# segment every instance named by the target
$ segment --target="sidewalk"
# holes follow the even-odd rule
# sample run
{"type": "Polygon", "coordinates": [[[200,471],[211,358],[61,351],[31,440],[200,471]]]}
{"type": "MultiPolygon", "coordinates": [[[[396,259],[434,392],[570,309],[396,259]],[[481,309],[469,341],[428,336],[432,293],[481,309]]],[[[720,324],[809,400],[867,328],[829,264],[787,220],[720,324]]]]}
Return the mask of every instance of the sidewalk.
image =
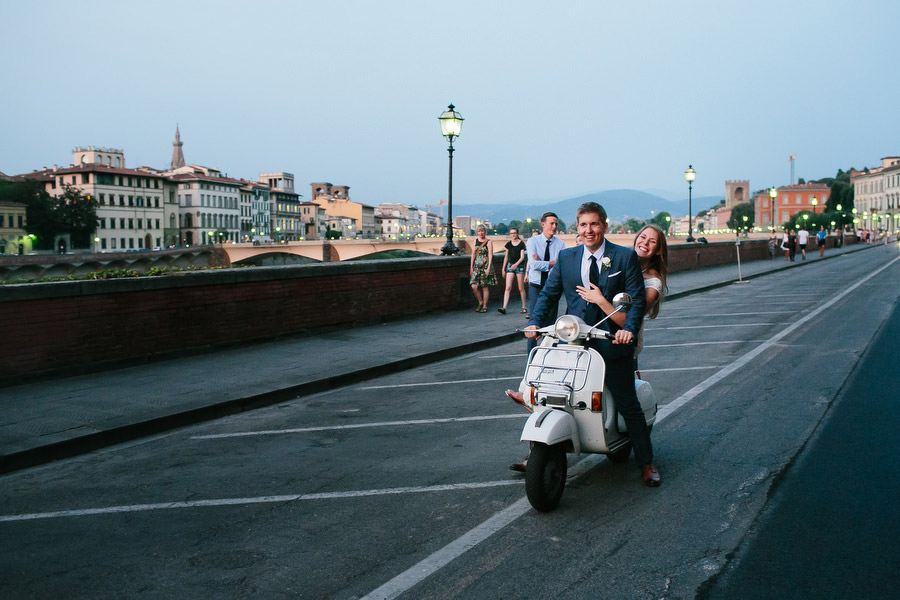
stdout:
{"type": "MultiPolygon", "coordinates": [[[[380,376],[523,338],[515,329],[523,327],[527,321],[515,310],[504,316],[495,311],[500,299],[494,297],[487,315],[468,310],[436,313],[393,322],[243,346],[172,360],[146,363],[111,371],[0,388],[0,474],[13,471],[207,420],[380,376]],[[478,331],[478,339],[473,341],[472,331],[478,331]]],[[[738,281],[737,264],[669,275],[669,300],[738,281]]],[[[741,265],[742,279],[749,279],[779,270],[798,267],[821,260],[813,250],[806,261],[787,262],[781,257],[741,265]]],[[[864,244],[825,251],[825,260],[870,247],[864,244]]],[[[518,297],[514,291],[511,307],[517,307],[518,297]]]]}

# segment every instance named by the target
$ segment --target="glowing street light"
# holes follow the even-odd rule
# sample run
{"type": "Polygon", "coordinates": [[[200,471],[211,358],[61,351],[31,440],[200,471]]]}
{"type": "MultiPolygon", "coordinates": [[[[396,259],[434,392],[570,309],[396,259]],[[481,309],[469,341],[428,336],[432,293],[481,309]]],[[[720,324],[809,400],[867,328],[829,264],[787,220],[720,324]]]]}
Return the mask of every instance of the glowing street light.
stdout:
{"type": "Polygon", "coordinates": [[[452,239],[453,235],[452,212],[452,175],[453,141],[460,135],[463,119],[457,111],[452,103],[448,106],[448,110],[443,112],[439,118],[442,135],[448,139],[449,143],[448,153],[449,151],[448,217],[446,229],[447,233],[447,241],[441,249],[441,254],[449,256],[454,255],[460,252],[459,248],[455,246],[452,239]]]}
{"type": "Polygon", "coordinates": [[[689,233],[686,241],[691,242],[695,241],[692,235],[692,183],[695,179],[696,173],[690,164],[689,167],[684,173],[685,179],[689,184],[689,233]]]}
{"type": "Polygon", "coordinates": [[[775,204],[778,194],[777,190],[774,186],[770,188],[769,192],[771,208],[772,219],[771,220],[772,231],[774,232],[776,231],[775,222],[775,204]]]}

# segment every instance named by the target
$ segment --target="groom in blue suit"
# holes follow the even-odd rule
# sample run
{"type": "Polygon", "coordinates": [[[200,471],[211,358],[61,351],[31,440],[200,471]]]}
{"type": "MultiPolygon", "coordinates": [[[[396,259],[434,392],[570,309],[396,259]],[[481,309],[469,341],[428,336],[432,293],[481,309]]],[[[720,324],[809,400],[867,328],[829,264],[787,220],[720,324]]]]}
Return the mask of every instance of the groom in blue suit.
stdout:
{"type": "Polygon", "coordinates": [[[608,227],[606,211],[597,203],[589,202],[580,206],[576,214],[578,232],[584,244],[560,251],[556,264],[551,271],[531,313],[526,333],[529,338],[538,337],[534,330],[539,327],[563,294],[566,298],[567,313],[578,316],[591,326],[606,316],[598,305],[581,298],[586,290],[598,289],[609,302],[620,291],[632,296],[633,304],[627,312],[624,326],[620,328],[610,319],[601,326],[615,335],[615,340],[592,340],[589,345],[597,350],[606,362],[605,386],[613,393],[617,408],[626,422],[637,462],[641,466],[643,481],[650,486],[660,485],[660,476],[653,463],[653,456],[648,426],[635,393],[633,365],[634,341],[642,323],[645,307],[645,290],[641,267],[637,256],[632,249],[614,244],[604,239],[608,227]]]}

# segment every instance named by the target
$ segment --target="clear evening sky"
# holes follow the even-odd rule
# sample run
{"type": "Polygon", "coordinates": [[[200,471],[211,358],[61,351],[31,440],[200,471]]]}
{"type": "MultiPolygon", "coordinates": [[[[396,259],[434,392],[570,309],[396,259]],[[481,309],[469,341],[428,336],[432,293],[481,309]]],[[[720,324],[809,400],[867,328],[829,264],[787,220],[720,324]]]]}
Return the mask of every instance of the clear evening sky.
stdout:
{"type": "Polygon", "coordinates": [[[694,195],[724,197],[724,180],[749,178],[752,190],[790,183],[789,154],[796,154],[795,176],[813,179],[834,175],[838,168],[875,166],[881,157],[900,154],[900,72],[900,3],[893,0],[561,2],[530,1],[178,1],[73,2],[69,0],[4,2],[0,8],[0,45],[5,73],[0,115],[0,171],[10,175],[72,162],[72,147],[92,145],[125,149],[128,166],[168,167],[176,124],[180,127],[186,162],[218,168],[232,176],[253,179],[262,171],[294,172],[299,193],[308,196],[308,183],[322,181],[351,186],[351,198],[374,206],[386,201],[434,205],[447,194],[447,143],[440,135],[437,118],[451,101],[466,120],[454,154],[454,204],[553,200],[606,189],[631,188],[687,196],[683,172],[692,163],[697,172],[694,195]]]}

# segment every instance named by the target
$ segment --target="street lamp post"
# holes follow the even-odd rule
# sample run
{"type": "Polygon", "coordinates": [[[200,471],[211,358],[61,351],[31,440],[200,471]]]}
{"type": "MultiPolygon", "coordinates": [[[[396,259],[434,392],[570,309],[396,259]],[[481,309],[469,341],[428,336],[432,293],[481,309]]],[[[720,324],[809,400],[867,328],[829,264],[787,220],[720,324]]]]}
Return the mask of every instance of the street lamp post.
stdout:
{"type": "Polygon", "coordinates": [[[776,230],[775,223],[775,204],[778,194],[777,190],[774,186],[770,188],[769,192],[771,208],[771,216],[772,214],[771,223],[773,234],[776,230]]]}
{"type": "Polygon", "coordinates": [[[692,183],[697,175],[695,171],[690,164],[689,167],[684,173],[686,181],[689,183],[689,233],[686,241],[691,242],[695,241],[692,234],[692,183]]]}
{"type": "Polygon", "coordinates": [[[814,194],[811,198],[811,204],[813,208],[813,212],[815,216],[817,213],[817,209],[818,201],[814,194]]]}
{"type": "Polygon", "coordinates": [[[452,239],[453,234],[452,211],[452,174],[453,142],[460,134],[463,119],[459,113],[455,111],[452,103],[448,106],[448,110],[443,112],[439,118],[442,135],[447,138],[449,142],[449,151],[448,218],[446,226],[446,231],[447,241],[441,249],[441,253],[448,256],[455,255],[461,251],[454,243],[452,239]]]}

